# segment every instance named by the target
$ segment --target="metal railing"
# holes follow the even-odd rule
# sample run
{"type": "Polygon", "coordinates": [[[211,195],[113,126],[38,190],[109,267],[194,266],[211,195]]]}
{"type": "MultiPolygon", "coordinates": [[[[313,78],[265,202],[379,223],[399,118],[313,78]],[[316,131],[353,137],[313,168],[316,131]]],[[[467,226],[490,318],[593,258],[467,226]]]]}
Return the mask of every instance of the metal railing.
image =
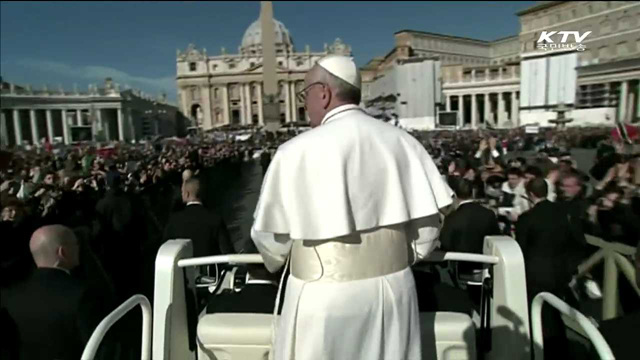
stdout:
{"type": "Polygon", "coordinates": [[[534,297],[531,307],[531,313],[532,335],[534,343],[534,358],[537,360],[544,359],[544,348],[542,328],[542,321],[541,317],[542,307],[545,302],[552,306],[566,316],[576,321],[584,331],[587,337],[593,344],[597,352],[601,359],[612,360],[615,358],[609,346],[594,324],[590,320],[577,310],[567,304],[556,296],[550,293],[542,292],[534,297]]]}
{"type": "Polygon", "coordinates": [[[151,345],[152,323],[152,309],[149,301],[144,295],[134,295],[122,304],[101,321],[92,334],[81,356],[81,360],[93,360],[102,341],[108,330],[128,312],[136,306],[140,305],[142,312],[142,319],[143,323],[142,330],[142,337],[141,360],[151,360],[151,345]]]}
{"type": "Polygon", "coordinates": [[[602,316],[602,320],[608,320],[618,316],[618,280],[619,270],[623,273],[639,297],[640,297],[640,290],[636,283],[636,276],[634,266],[625,256],[633,256],[636,252],[636,248],[624,244],[608,242],[596,237],[589,235],[585,235],[587,242],[592,245],[601,249],[599,250],[578,266],[578,277],[582,276],[589,272],[595,266],[604,260],[604,268],[602,316]]]}
{"type": "Polygon", "coordinates": [[[182,268],[187,267],[208,265],[221,264],[262,264],[263,260],[260,254],[234,254],[230,255],[221,255],[211,256],[192,258],[183,259],[179,260],[177,265],[182,268]]]}

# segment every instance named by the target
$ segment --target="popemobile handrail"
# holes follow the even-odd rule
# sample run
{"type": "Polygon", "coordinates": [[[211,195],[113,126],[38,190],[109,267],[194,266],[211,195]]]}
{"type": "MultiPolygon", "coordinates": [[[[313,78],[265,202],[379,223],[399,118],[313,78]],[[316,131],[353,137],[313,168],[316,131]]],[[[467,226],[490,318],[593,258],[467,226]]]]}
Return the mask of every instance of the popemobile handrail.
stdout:
{"type": "Polygon", "coordinates": [[[261,255],[257,254],[231,254],[227,255],[222,255],[199,257],[183,259],[178,261],[178,267],[182,268],[187,267],[210,265],[219,264],[262,264],[263,262],[261,255]]]}
{"type": "Polygon", "coordinates": [[[136,306],[140,305],[142,312],[142,337],[141,360],[151,360],[151,354],[152,315],[152,309],[149,300],[143,295],[134,295],[123,303],[100,322],[92,334],[81,356],[81,360],[93,360],[102,341],[108,330],[128,312],[136,306]]]}
{"type": "MultiPolygon", "coordinates": [[[[178,261],[178,266],[182,268],[187,267],[221,264],[260,264],[264,262],[260,254],[231,254],[229,255],[220,255],[183,259],[178,261]]],[[[420,262],[464,261],[469,262],[492,264],[496,264],[500,261],[496,256],[456,252],[451,252],[435,251],[420,262]]]]}
{"type": "Polygon", "coordinates": [[[545,302],[552,306],[566,316],[576,321],[582,328],[593,344],[601,359],[611,360],[615,359],[611,349],[601,334],[593,323],[585,316],[577,310],[573,308],[553,294],[546,292],[542,292],[535,296],[532,302],[531,309],[531,313],[532,335],[534,343],[534,359],[539,360],[544,359],[544,349],[541,314],[542,308],[545,302]]]}
{"type": "MultiPolygon", "coordinates": [[[[481,263],[493,267],[493,304],[499,304],[490,308],[490,329],[500,332],[500,337],[494,337],[491,342],[491,349],[486,358],[490,360],[508,358],[516,360],[524,360],[530,357],[530,344],[529,305],[526,299],[526,291],[524,261],[520,248],[512,238],[505,236],[487,236],[484,241],[482,254],[434,251],[415,265],[451,261],[459,261],[481,263]]],[[[193,268],[207,265],[226,264],[262,264],[263,260],[260,254],[233,254],[193,258],[192,243],[187,239],[168,240],[159,250],[156,260],[153,324],[153,358],[160,360],[183,359],[193,352],[188,345],[189,326],[186,320],[186,293],[189,283],[195,282],[193,268]]]]}
{"type": "Polygon", "coordinates": [[[618,316],[618,270],[622,272],[640,298],[640,290],[636,283],[636,276],[634,266],[625,256],[633,256],[637,251],[635,247],[619,243],[609,242],[597,237],[591,235],[585,234],[586,242],[600,249],[578,266],[578,277],[587,273],[597,264],[604,261],[604,268],[602,316],[602,320],[608,320],[618,316]]]}

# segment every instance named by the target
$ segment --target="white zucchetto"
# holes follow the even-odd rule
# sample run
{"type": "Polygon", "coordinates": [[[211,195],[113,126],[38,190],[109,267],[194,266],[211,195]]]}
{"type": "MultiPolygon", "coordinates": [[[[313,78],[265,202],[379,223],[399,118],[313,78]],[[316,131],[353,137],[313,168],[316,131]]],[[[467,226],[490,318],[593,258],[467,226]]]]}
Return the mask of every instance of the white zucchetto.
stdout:
{"type": "Polygon", "coordinates": [[[318,61],[318,65],[325,69],[325,70],[361,90],[361,77],[359,69],[350,57],[339,55],[328,55],[318,61]]]}

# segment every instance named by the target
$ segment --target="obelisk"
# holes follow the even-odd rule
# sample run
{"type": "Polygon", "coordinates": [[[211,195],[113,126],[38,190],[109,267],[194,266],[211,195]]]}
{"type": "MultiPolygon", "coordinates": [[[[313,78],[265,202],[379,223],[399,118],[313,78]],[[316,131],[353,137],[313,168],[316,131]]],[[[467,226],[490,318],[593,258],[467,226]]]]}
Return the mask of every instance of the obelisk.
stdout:
{"type": "Polygon", "coordinates": [[[273,14],[273,6],[271,1],[261,1],[261,10],[260,15],[262,39],[263,71],[263,116],[265,128],[269,131],[276,131],[280,126],[280,109],[276,70],[275,33],[273,14]]]}

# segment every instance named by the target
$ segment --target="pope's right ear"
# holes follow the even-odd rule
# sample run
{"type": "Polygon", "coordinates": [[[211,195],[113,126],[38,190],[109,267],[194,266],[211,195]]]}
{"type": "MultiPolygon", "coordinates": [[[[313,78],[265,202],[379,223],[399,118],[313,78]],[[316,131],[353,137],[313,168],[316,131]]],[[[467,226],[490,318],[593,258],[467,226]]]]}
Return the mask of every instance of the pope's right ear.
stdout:
{"type": "Polygon", "coordinates": [[[333,97],[332,90],[327,86],[326,85],[322,93],[323,108],[326,109],[328,108],[331,103],[332,97],[333,97]]]}

